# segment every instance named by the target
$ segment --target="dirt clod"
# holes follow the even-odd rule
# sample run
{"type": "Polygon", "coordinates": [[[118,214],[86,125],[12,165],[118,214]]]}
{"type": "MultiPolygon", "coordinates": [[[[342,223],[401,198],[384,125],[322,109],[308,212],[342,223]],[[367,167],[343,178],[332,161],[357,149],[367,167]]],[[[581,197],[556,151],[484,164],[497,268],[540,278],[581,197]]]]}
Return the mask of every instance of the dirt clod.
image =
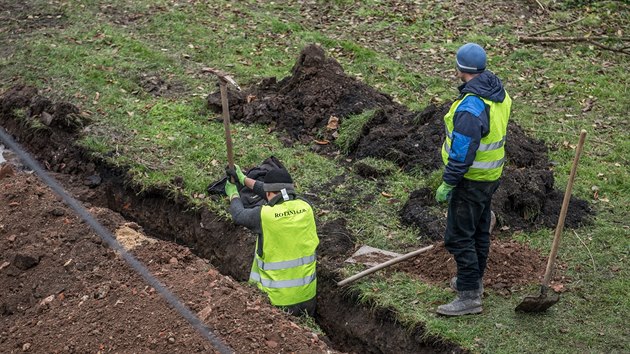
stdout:
{"type": "Polygon", "coordinates": [[[84,179],[83,184],[91,188],[94,188],[98,186],[102,183],[102,179],[101,176],[97,175],[91,175],[84,179]]]}
{"type": "Polygon", "coordinates": [[[165,77],[157,73],[144,73],[146,74],[141,74],[138,80],[139,85],[148,93],[157,97],[175,97],[187,90],[184,84],[169,77],[163,78],[165,77]]]}
{"type": "Polygon", "coordinates": [[[57,217],[65,215],[65,213],[64,209],[56,207],[57,208],[53,208],[50,212],[53,216],[57,216],[57,217]]]}
{"type": "Polygon", "coordinates": [[[446,220],[444,216],[438,214],[433,191],[427,188],[422,188],[411,193],[408,200],[403,207],[400,213],[403,222],[417,226],[420,230],[422,235],[426,236],[431,240],[442,240],[446,224],[446,220]]]}
{"type": "Polygon", "coordinates": [[[380,178],[388,175],[392,172],[388,170],[381,170],[362,162],[356,162],[353,166],[355,172],[360,176],[366,178],[380,178]]]}
{"type": "Polygon", "coordinates": [[[39,264],[40,259],[40,255],[36,251],[31,249],[31,250],[20,251],[15,255],[12,263],[16,267],[21,270],[27,270],[34,267],[39,264]]]}
{"type": "Polygon", "coordinates": [[[4,178],[13,176],[15,172],[12,166],[8,164],[4,164],[0,166],[0,180],[4,179],[4,178]]]}

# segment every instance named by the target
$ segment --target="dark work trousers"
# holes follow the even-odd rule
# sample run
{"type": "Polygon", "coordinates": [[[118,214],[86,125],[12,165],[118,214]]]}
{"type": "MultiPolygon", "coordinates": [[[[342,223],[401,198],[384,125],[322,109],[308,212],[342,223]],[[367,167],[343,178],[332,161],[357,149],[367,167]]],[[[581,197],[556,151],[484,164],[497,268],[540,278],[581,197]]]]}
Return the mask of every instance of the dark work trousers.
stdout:
{"type": "Polygon", "coordinates": [[[453,255],[457,265],[457,289],[460,291],[475,290],[479,288],[479,281],[483,276],[486,267],[490,244],[490,237],[489,230],[491,222],[491,203],[492,197],[499,185],[499,181],[487,182],[480,182],[464,179],[452,190],[448,210],[446,234],[444,238],[446,249],[453,255]]]}
{"type": "Polygon", "coordinates": [[[304,302],[289,306],[281,306],[279,307],[291,315],[298,316],[308,315],[314,318],[316,310],[316,296],[311,299],[304,302]]]}

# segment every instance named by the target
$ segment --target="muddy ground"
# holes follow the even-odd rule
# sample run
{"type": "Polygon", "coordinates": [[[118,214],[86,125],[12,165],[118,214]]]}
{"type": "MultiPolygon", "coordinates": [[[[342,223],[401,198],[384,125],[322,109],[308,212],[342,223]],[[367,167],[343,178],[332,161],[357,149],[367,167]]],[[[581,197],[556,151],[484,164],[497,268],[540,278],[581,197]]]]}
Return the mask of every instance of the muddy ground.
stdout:
{"type": "MultiPolygon", "coordinates": [[[[319,143],[313,145],[314,150],[327,154],[339,153],[334,143],[337,131],[344,128],[344,118],[374,109],[375,114],[364,127],[358,140],[353,145],[349,156],[359,160],[365,157],[375,157],[393,161],[406,171],[419,170],[428,173],[442,167],[439,148],[444,140],[443,118],[451,103],[438,106],[430,105],[421,112],[414,112],[397,103],[389,96],[344,73],[340,63],[328,57],[320,46],[312,45],[303,49],[289,76],[279,81],[274,78],[266,78],[258,85],[242,92],[230,91],[229,98],[231,119],[243,122],[268,124],[271,130],[277,130],[287,145],[294,141],[311,142],[317,139],[319,143]],[[329,125],[332,116],[339,120],[329,125]],[[322,145],[323,140],[331,143],[322,145]]],[[[493,209],[497,215],[500,229],[510,232],[541,227],[555,227],[564,193],[554,188],[553,171],[544,142],[528,137],[518,125],[511,121],[508,127],[508,141],[506,145],[507,163],[500,188],[493,199],[493,209]]],[[[443,216],[431,210],[435,203],[429,190],[411,192],[409,201],[400,212],[403,221],[418,226],[431,239],[439,239],[443,233],[443,216]],[[428,219],[433,226],[426,227],[428,219]]],[[[592,211],[586,201],[572,198],[565,227],[574,228],[589,222],[592,211]]],[[[221,108],[219,93],[208,95],[208,107],[218,112],[221,108]]],[[[374,177],[362,173],[359,168],[359,177],[374,177]]]]}
{"type": "MultiPolygon", "coordinates": [[[[0,170],[0,348],[0,352],[130,352],[183,353],[211,351],[210,346],[82,222],[34,176],[4,165],[0,170]]],[[[30,87],[17,87],[0,96],[0,123],[30,149],[48,170],[54,173],[155,275],[237,352],[328,352],[327,339],[314,335],[268,304],[257,290],[238,282],[246,279],[253,239],[243,231],[221,221],[209,226],[208,232],[218,234],[213,241],[195,239],[178,228],[187,223],[205,221],[203,213],[199,219],[190,219],[180,201],[166,200],[164,191],[105,197],[103,167],[89,159],[73,145],[79,128],[90,123],[78,107],[66,102],[57,102],[30,87]],[[150,231],[129,220],[151,217],[152,208],[165,204],[177,206],[159,215],[166,218],[150,231]],[[13,116],[14,109],[24,108],[28,119],[38,119],[51,129],[31,130],[28,123],[13,116]],[[163,238],[189,245],[185,247],[156,239],[163,238]]],[[[331,115],[339,118],[342,130],[344,117],[375,108],[376,112],[350,153],[356,161],[368,155],[392,160],[406,170],[432,170],[441,166],[437,149],[443,139],[441,120],[447,105],[427,107],[423,112],[411,112],[387,96],[344,74],[342,67],[317,48],[309,47],[301,54],[290,76],[279,81],[271,77],[240,95],[231,92],[232,116],[247,122],[264,122],[288,144],[326,138],[334,143],[336,129],[325,129],[331,115]]],[[[511,123],[506,178],[494,201],[501,226],[515,229],[554,225],[563,193],[555,191],[545,145],[526,136],[517,126],[511,123]]],[[[320,302],[320,321],[337,343],[354,352],[461,352],[460,348],[439,338],[416,340],[424,337],[423,328],[391,330],[396,326],[396,317],[385,309],[354,307],[351,294],[320,302]]],[[[502,294],[534,279],[545,269],[540,255],[516,243],[495,237],[485,286],[502,294]]],[[[322,241],[318,254],[321,272],[320,297],[340,293],[334,284],[343,261],[356,245],[342,218],[317,227],[322,241]]],[[[443,231],[443,217],[433,209],[432,190],[413,191],[400,216],[405,222],[417,225],[430,239],[439,240],[443,231]]],[[[443,287],[454,269],[452,259],[438,242],[433,252],[396,268],[443,287]]],[[[20,21],[10,22],[9,42],[37,27],[64,27],[68,18],[62,13],[38,12],[27,4],[5,3],[8,12],[20,9],[20,21]]],[[[135,78],[142,88],[155,96],[178,97],[188,89],[158,71],[135,78]]],[[[578,227],[589,213],[586,202],[573,200],[567,227],[578,227]]],[[[108,4],[103,12],[128,24],[140,19],[134,14],[129,17],[108,4]]],[[[351,167],[361,178],[384,177],[360,162],[351,167]]],[[[338,153],[334,144],[313,146],[324,155],[338,153]]],[[[216,94],[209,96],[210,107],[221,107],[216,94]]],[[[14,46],[0,47],[1,54],[10,55],[14,46]]]]}

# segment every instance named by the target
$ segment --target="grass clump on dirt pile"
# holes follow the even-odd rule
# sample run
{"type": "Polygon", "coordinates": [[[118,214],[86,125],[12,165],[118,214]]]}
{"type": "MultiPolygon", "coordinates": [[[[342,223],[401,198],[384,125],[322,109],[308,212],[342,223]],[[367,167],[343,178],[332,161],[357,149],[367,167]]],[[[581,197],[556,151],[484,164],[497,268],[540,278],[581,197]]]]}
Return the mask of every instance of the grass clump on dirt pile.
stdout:
{"type": "Polygon", "coordinates": [[[375,110],[368,110],[362,113],[345,118],[340,128],[339,135],[334,142],[340,148],[343,153],[347,153],[351,152],[360,139],[364,127],[374,116],[375,110]]]}
{"type": "MultiPolygon", "coordinates": [[[[585,16],[585,21],[548,35],[590,32],[615,36],[615,29],[628,28],[628,7],[620,2],[608,2],[587,7],[566,7],[560,2],[541,1],[544,11],[536,4],[497,5],[489,1],[470,8],[460,4],[429,2],[422,4],[371,1],[286,4],[217,1],[208,4],[167,2],[91,2],[82,8],[76,3],[55,4],[33,1],[30,13],[59,11],[64,22],[28,27],[28,32],[19,32],[17,23],[9,21],[1,25],[0,37],[11,49],[0,48],[0,91],[6,90],[15,81],[34,84],[44,91],[58,92],[90,114],[94,122],[82,143],[119,164],[131,167],[137,182],[144,186],[163,185],[200,203],[209,182],[222,176],[225,159],[222,124],[206,111],[203,96],[216,89],[215,80],[201,73],[201,67],[212,66],[231,72],[243,87],[267,76],[285,77],[302,47],[315,40],[342,64],[346,71],[414,109],[454,98],[457,82],[451,78],[453,53],[462,42],[475,40],[487,46],[490,66],[504,81],[514,99],[513,118],[533,136],[547,141],[558,187],[565,187],[579,129],[590,131],[573,194],[591,201],[599,213],[593,226],[565,231],[559,256],[569,277],[562,300],[545,316],[522,316],[511,311],[524,295],[538,292],[534,285],[505,298],[490,292],[484,315],[457,319],[435,318],[431,309],[451,298],[445,290],[414,281],[399,273],[390,278],[374,276],[358,284],[366,300],[395,309],[406,324],[425,323],[429,333],[456,340],[469,349],[491,352],[542,351],[628,351],[624,319],[628,317],[628,258],[630,206],[628,116],[627,58],[621,54],[601,50],[587,43],[527,45],[518,42],[517,35],[532,33],[585,16]],[[143,74],[157,75],[169,84],[181,83],[182,89],[167,97],[153,96],[143,84],[143,74]],[[181,189],[171,181],[178,176],[184,179],[181,189]],[[478,23],[465,18],[483,18],[490,22],[478,23]]],[[[405,248],[417,243],[415,229],[400,225],[397,213],[411,190],[426,185],[425,179],[400,172],[395,166],[389,175],[372,179],[351,174],[343,181],[322,192],[322,221],[343,214],[360,242],[390,249],[405,248]],[[340,200],[349,208],[337,210],[340,200]]],[[[236,160],[243,167],[253,166],[272,153],[288,165],[301,191],[309,191],[347,172],[339,161],[313,154],[308,145],[285,146],[264,126],[233,124],[236,160]]],[[[552,231],[546,229],[513,236],[548,253],[552,231]]],[[[224,202],[211,201],[206,205],[225,215],[224,202]]]]}

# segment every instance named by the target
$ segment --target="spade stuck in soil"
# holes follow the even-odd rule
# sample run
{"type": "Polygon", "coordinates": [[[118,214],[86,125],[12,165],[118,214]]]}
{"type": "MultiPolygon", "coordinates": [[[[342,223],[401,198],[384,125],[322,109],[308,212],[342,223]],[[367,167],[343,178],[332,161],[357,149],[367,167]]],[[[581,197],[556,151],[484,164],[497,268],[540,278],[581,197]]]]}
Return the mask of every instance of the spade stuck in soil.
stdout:
{"type": "Polygon", "coordinates": [[[552,273],[560,242],[569,203],[578,163],[583,147],[586,135],[586,131],[582,129],[579,139],[568,182],[565,193],[564,198],[559,217],[549,258],[541,287],[540,295],[536,296],[528,296],[514,309],[519,312],[532,312],[530,313],[544,312],[559,301],[559,295],[550,290],[549,286],[552,273]]]}

